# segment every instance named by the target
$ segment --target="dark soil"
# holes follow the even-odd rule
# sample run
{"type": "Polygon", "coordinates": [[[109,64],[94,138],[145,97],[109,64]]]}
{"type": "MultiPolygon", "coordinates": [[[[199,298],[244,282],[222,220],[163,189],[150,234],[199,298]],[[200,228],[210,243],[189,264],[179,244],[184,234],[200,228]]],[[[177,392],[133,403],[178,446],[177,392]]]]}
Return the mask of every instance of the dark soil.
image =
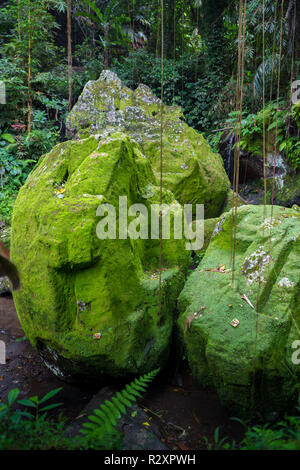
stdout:
{"type": "Polygon", "coordinates": [[[186,371],[180,378],[181,386],[177,386],[171,383],[170,379],[163,382],[157,381],[139,404],[149,410],[148,413],[159,426],[163,441],[169,448],[186,449],[207,449],[206,438],[210,443],[214,443],[214,436],[216,428],[219,428],[220,439],[227,436],[230,442],[234,441],[239,442],[243,436],[243,429],[240,424],[230,419],[230,415],[226,409],[222,406],[217,395],[213,390],[203,389],[198,386],[193,379],[189,371],[186,371]]]}
{"type": "MultiPolygon", "coordinates": [[[[161,435],[161,439],[170,449],[206,449],[205,437],[213,443],[215,429],[219,427],[221,437],[228,436],[230,441],[234,440],[239,441],[242,436],[242,428],[240,424],[231,420],[228,411],[221,405],[217,395],[214,391],[200,388],[194,381],[189,370],[183,367],[179,374],[176,370],[178,365],[167,368],[168,372],[163,374],[151,387],[148,392],[140,402],[140,406],[147,412],[149,418],[147,422],[150,430],[152,422],[158,425],[161,435]]],[[[20,397],[29,397],[35,395],[41,397],[49,391],[59,387],[64,388],[54,399],[64,404],[60,409],[70,422],[77,417],[98,390],[99,386],[67,384],[58,379],[42,362],[38,354],[25,337],[19,322],[11,296],[0,296],[0,341],[6,342],[6,365],[0,365],[0,400],[6,401],[8,392],[13,388],[20,388],[20,397]]]]}

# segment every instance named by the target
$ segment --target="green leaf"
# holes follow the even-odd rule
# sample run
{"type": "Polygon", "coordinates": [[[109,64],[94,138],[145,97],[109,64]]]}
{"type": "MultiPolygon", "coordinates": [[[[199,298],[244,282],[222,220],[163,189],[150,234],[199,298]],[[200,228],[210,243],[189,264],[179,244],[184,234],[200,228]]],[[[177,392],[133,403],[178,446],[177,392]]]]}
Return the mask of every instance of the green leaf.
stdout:
{"type": "Polygon", "coordinates": [[[136,390],[134,388],[131,384],[131,386],[127,385],[125,388],[128,393],[131,394],[136,397],[142,397],[142,395],[136,390]]]}
{"type": "Polygon", "coordinates": [[[56,389],[51,391],[44,396],[39,402],[41,404],[50,399],[60,392],[62,389],[62,387],[56,389]]]}
{"type": "Polygon", "coordinates": [[[285,141],[283,142],[282,142],[279,148],[279,151],[281,151],[287,147],[287,142],[285,141]]]}
{"type": "Polygon", "coordinates": [[[8,406],[7,408],[3,409],[0,410],[0,418],[1,418],[7,414],[9,409],[8,410],[8,406]]]}
{"type": "Polygon", "coordinates": [[[20,392],[20,390],[16,388],[14,389],[13,389],[9,392],[8,397],[8,404],[10,407],[14,403],[18,396],[20,392]]]}
{"type": "Polygon", "coordinates": [[[5,134],[0,135],[0,137],[10,143],[14,144],[15,142],[14,136],[13,135],[8,133],[3,133],[5,134]]]}
{"type": "Polygon", "coordinates": [[[88,418],[91,422],[96,424],[99,427],[101,427],[105,425],[105,424],[102,419],[101,419],[94,415],[90,415],[89,417],[88,415],[88,418]]]}
{"type": "Polygon", "coordinates": [[[28,406],[34,408],[36,408],[37,405],[32,401],[28,399],[20,399],[22,400],[18,400],[18,404],[20,404],[24,406],[28,406]]]}
{"type": "Polygon", "coordinates": [[[130,401],[128,401],[123,395],[122,396],[120,392],[117,392],[116,396],[119,400],[121,402],[128,407],[132,406],[131,405],[130,401]]]}
{"type": "Polygon", "coordinates": [[[128,393],[126,389],[125,389],[121,392],[123,397],[125,397],[132,402],[136,401],[135,397],[129,393],[128,393]]]}
{"type": "MultiPolygon", "coordinates": [[[[95,429],[95,425],[93,423],[89,422],[84,422],[82,426],[85,428],[88,428],[93,430],[95,429]]],[[[80,431],[83,432],[83,430],[80,431]]]]}
{"type": "Polygon", "coordinates": [[[24,411],[18,411],[18,414],[25,417],[32,419],[34,418],[34,415],[28,412],[24,411]]]}
{"type": "Polygon", "coordinates": [[[135,389],[139,390],[144,393],[145,393],[146,389],[139,383],[137,379],[135,379],[134,384],[135,389]]]}
{"type": "Polygon", "coordinates": [[[101,420],[102,418],[102,422],[105,423],[105,421],[107,418],[106,414],[100,409],[95,409],[94,412],[101,420]]]}
{"type": "Polygon", "coordinates": [[[100,408],[104,411],[108,419],[107,421],[106,419],[106,424],[111,423],[112,425],[116,425],[116,420],[115,416],[111,413],[110,409],[108,408],[106,404],[102,404],[100,408]]]}
{"type": "Polygon", "coordinates": [[[29,400],[30,400],[34,403],[38,404],[39,402],[38,396],[32,396],[34,397],[30,397],[29,400]]]}
{"type": "Polygon", "coordinates": [[[55,404],[47,405],[47,406],[42,408],[40,411],[41,412],[48,411],[58,407],[64,404],[62,403],[57,403],[55,404]]]}
{"type": "Polygon", "coordinates": [[[268,132],[269,131],[276,127],[276,123],[277,125],[276,121],[272,123],[271,123],[268,128],[268,132]]]}
{"type": "Polygon", "coordinates": [[[215,443],[218,443],[219,439],[219,428],[218,426],[215,430],[214,437],[215,443]]]}
{"type": "Polygon", "coordinates": [[[106,399],[105,404],[110,410],[112,414],[115,418],[117,421],[121,416],[119,409],[115,407],[113,403],[111,401],[107,400],[106,399]]]}
{"type": "Polygon", "coordinates": [[[14,341],[17,342],[22,342],[27,340],[29,339],[25,336],[21,338],[18,338],[14,341]]]}
{"type": "Polygon", "coordinates": [[[118,406],[118,408],[122,414],[125,414],[126,412],[126,408],[119,400],[118,401],[116,397],[114,397],[112,398],[112,402],[117,408],[118,406]]]}

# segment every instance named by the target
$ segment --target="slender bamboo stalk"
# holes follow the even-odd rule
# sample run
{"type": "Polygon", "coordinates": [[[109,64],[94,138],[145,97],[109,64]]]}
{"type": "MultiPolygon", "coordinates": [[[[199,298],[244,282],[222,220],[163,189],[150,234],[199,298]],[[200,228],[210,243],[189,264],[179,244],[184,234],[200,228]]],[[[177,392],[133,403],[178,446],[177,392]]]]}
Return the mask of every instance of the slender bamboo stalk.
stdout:
{"type": "Polygon", "coordinates": [[[32,105],[31,86],[32,60],[31,61],[32,57],[31,58],[32,50],[32,38],[31,17],[31,0],[28,0],[28,76],[27,80],[28,90],[28,105],[27,126],[27,132],[30,133],[31,131],[31,125],[32,105]]]}
{"type": "Polygon", "coordinates": [[[266,136],[265,113],[265,0],[263,0],[263,6],[262,4],[263,14],[263,33],[262,42],[263,40],[262,49],[263,47],[262,56],[263,54],[262,62],[263,72],[262,76],[263,84],[262,96],[263,116],[263,151],[264,173],[264,212],[267,201],[267,189],[266,166],[266,136]]]}
{"type": "Polygon", "coordinates": [[[282,0],[281,5],[280,31],[279,57],[278,61],[277,82],[277,89],[276,112],[276,120],[275,135],[274,140],[275,138],[274,159],[273,170],[272,193],[272,198],[271,200],[272,204],[271,221],[273,218],[273,210],[275,194],[275,181],[276,169],[278,153],[278,141],[277,143],[278,135],[278,128],[279,110],[280,90],[281,68],[282,52],[283,34],[284,12],[284,0],[282,0]]]}
{"type": "Polygon", "coordinates": [[[159,316],[158,320],[159,324],[159,339],[160,337],[160,324],[162,309],[162,210],[163,178],[163,115],[164,107],[163,103],[164,95],[164,0],[161,0],[161,89],[160,122],[161,125],[160,130],[160,207],[159,230],[160,245],[159,256],[159,316]]]}
{"type": "Polygon", "coordinates": [[[69,112],[71,111],[72,107],[72,48],[71,27],[71,0],[67,0],[67,25],[68,47],[68,77],[69,91],[68,104],[68,108],[69,112]]]}
{"type": "MultiPolygon", "coordinates": [[[[232,212],[232,219],[231,242],[231,253],[232,275],[232,286],[234,283],[234,278],[235,256],[235,217],[236,215],[234,209],[236,202],[235,194],[237,174],[237,166],[238,150],[237,146],[239,129],[238,131],[238,124],[236,121],[235,128],[235,138],[236,144],[234,150],[234,160],[233,179],[232,212]]],[[[241,74],[242,43],[242,32],[243,10],[243,0],[240,0],[239,5],[239,15],[238,46],[238,56],[237,71],[236,94],[235,98],[236,102],[236,111],[238,112],[240,108],[239,104],[240,96],[241,74]]]]}
{"type": "Polygon", "coordinates": [[[18,38],[20,42],[21,39],[21,33],[20,16],[20,0],[18,0],[17,5],[17,15],[18,31],[18,38]]]}

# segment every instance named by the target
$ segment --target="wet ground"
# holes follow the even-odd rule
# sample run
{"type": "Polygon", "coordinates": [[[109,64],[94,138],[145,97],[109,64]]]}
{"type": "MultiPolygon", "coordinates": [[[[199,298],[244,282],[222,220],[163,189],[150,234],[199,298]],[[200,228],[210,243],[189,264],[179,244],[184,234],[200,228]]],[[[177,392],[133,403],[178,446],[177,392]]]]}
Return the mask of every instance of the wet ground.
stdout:
{"type": "MultiPolygon", "coordinates": [[[[140,406],[146,411],[149,417],[149,426],[153,421],[158,425],[162,440],[166,446],[172,449],[206,449],[205,436],[212,443],[215,430],[219,426],[221,437],[228,436],[230,441],[234,440],[239,441],[242,436],[242,428],[240,424],[231,420],[230,415],[221,405],[215,392],[211,390],[201,389],[193,380],[188,369],[182,368],[179,373],[176,366],[168,368],[169,372],[155,382],[140,402],[140,406]]],[[[59,387],[64,387],[54,400],[64,403],[61,410],[68,420],[72,421],[89,402],[99,388],[91,386],[77,386],[73,384],[67,384],[56,378],[42,362],[38,354],[33,348],[25,337],[19,322],[11,296],[0,296],[0,341],[4,341],[6,345],[6,365],[0,365],[0,400],[6,401],[8,392],[13,388],[20,388],[20,398],[36,395],[41,397],[49,391],[59,387]]]]}

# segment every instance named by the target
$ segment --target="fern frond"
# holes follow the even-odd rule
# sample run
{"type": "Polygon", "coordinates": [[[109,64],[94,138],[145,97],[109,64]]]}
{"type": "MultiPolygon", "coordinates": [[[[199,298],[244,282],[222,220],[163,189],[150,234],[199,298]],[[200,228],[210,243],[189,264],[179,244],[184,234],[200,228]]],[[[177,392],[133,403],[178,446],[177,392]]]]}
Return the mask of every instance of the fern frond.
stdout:
{"type": "Polygon", "coordinates": [[[97,437],[98,439],[103,440],[108,436],[112,436],[116,435],[115,427],[122,414],[126,414],[127,408],[132,407],[135,402],[142,396],[141,393],[145,393],[149,385],[158,373],[160,369],[158,369],[136,379],[125,387],[121,392],[117,392],[111,400],[106,400],[99,408],[94,410],[93,414],[88,416],[88,421],[83,424],[81,431],[87,438],[97,437]]]}
{"type": "Polygon", "coordinates": [[[112,401],[112,402],[115,406],[116,407],[119,409],[121,414],[126,414],[126,407],[115,397],[113,397],[111,401],[112,401]]]}
{"type": "Polygon", "coordinates": [[[140,392],[145,392],[145,387],[142,386],[140,382],[136,379],[135,380],[133,383],[134,388],[137,390],[142,391],[140,392]]]}
{"type": "Polygon", "coordinates": [[[104,418],[105,423],[108,423],[114,426],[116,425],[116,420],[115,418],[109,409],[106,405],[107,404],[102,404],[100,407],[104,412],[106,416],[106,419],[104,418]]]}
{"type": "Polygon", "coordinates": [[[128,407],[132,406],[131,405],[130,401],[126,398],[125,398],[124,394],[122,394],[119,392],[117,392],[115,396],[116,398],[117,399],[126,406],[128,407]]]}
{"type": "Polygon", "coordinates": [[[121,416],[121,414],[118,408],[116,408],[112,402],[108,400],[106,400],[105,403],[110,410],[111,412],[114,416],[117,421],[121,416]]]}

